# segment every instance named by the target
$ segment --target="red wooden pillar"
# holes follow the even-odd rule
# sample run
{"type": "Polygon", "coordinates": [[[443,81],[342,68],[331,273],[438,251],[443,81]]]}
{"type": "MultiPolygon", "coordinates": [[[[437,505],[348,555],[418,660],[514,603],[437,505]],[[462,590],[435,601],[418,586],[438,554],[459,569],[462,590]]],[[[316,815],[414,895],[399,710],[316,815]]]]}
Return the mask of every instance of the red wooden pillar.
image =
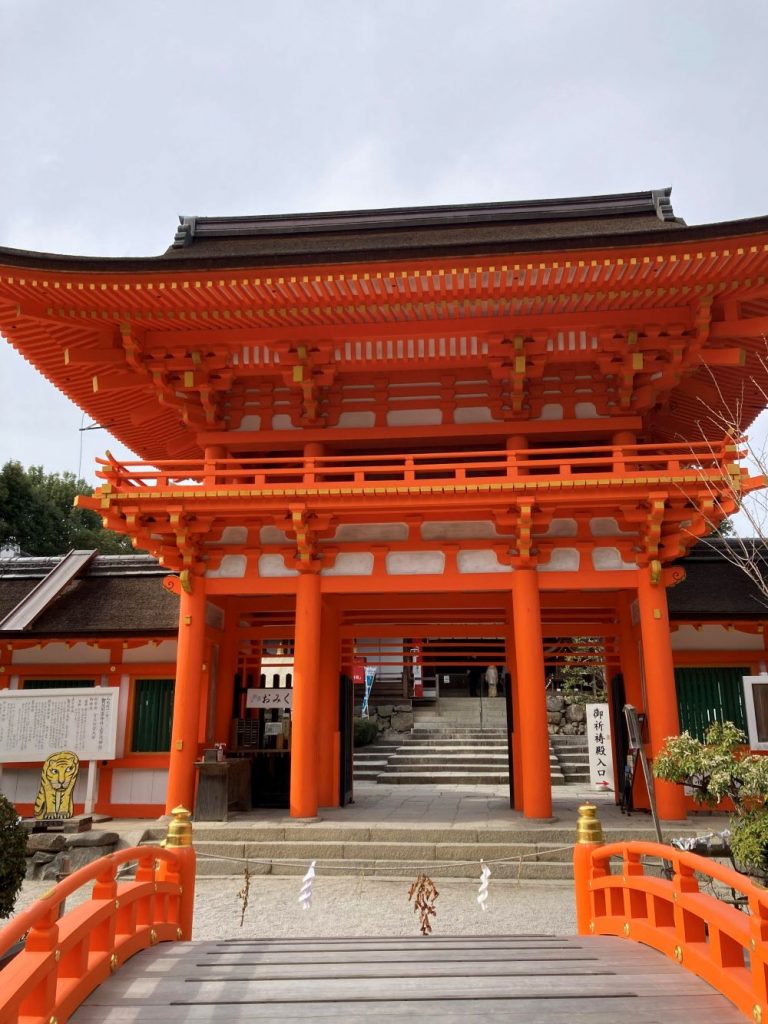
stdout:
{"type": "Polygon", "coordinates": [[[320,806],[331,807],[339,806],[339,748],[340,742],[339,719],[340,663],[339,611],[336,606],[325,600],[322,609],[322,635],[319,666],[320,705],[319,710],[318,764],[319,774],[318,799],[320,806]]]}
{"type": "Polygon", "coordinates": [[[513,619],[517,669],[516,680],[518,692],[522,770],[522,795],[524,816],[532,818],[551,818],[552,804],[543,648],[540,601],[537,574],[533,568],[516,569],[512,576],[513,619]]]}
{"type": "Polygon", "coordinates": [[[198,756],[199,731],[205,639],[205,611],[206,607],[205,580],[199,577],[191,577],[191,592],[181,591],[180,600],[177,660],[172,730],[166,805],[166,814],[179,805],[191,810],[194,806],[195,784],[195,772],[194,763],[198,756]]]}
{"type": "MultiPolygon", "coordinates": [[[[652,758],[656,756],[666,738],[679,734],[679,721],[667,605],[666,592],[662,579],[655,583],[650,569],[645,568],[638,571],[638,592],[649,731],[652,758]]],[[[657,780],[655,787],[659,817],[669,820],[681,820],[686,818],[684,794],[681,786],[657,780]]]]}
{"type": "Polygon", "coordinates": [[[310,818],[317,816],[318,802],[318,762],[319,665],[321,645],[321,579],[317,572],[307,571],[301,573],[297,579],[294,661],[291,750],[290,813],[291,817],[310,818]]]}

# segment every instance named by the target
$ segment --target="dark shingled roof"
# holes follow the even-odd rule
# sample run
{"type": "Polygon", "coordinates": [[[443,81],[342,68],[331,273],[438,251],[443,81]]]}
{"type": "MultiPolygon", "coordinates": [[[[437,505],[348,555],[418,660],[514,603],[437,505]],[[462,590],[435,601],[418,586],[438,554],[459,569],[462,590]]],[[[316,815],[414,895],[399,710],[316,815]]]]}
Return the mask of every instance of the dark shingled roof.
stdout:
{"type": "MultiPolygon", "coordinates": [[[[700,541],[686,557],[675,563],[685,569],[686,579],[681,583],[667,590],[670,617],[674,619],[698,618],[727,619],[768,617],[768,597],[762,594],[756,583],[737,565],[728,559],[728,548],[738,551],[745,540],[724,539],[700,541]]],[[[758,541],[757,546],[763,566],[763,574],[768,590],[768,545],[758,541]]]]}
{"type": "MultiPolygon", "coordinates": [[[[96,634],[175,635],[178,627],[178,598],[163,587],[162,579],[169,574],[151,556],[97,556],[81,576],[71,581],[26,631],[2,633],[10,639],[15,636],[80,636],[96,634]]],[[[10,612],[26,594],[58,564],[59,558],[19,557],[0,561],[0,619],[10,612]]]]}
{"type": "Polygon", "coordinates": [[[215,268],[272,267],[454,257],[652,245],[662,242],[687,243],[762,234],[768,231],[768,216],[689,227],[673,214],[670,188],[663,189],[610,195],[493,203],[275,215],[215,217],[206,216],[182,217],[173,244],[164,254],[152,257],[87,257],[35,252],[0,247],[0,263],[10,266],[85,272],[161,272],[215,268]]]}

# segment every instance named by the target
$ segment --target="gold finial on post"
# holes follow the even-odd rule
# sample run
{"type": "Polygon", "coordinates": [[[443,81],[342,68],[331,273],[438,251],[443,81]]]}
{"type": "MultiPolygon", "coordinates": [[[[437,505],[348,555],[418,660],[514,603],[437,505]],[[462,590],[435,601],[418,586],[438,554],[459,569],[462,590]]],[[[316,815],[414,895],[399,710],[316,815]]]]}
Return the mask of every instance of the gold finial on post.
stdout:
{"type": "Polygon", "coordinates": [[[192,847],[192,836],[191,813],[185,807],[177,806],[171,811],[172,817],[168,827],[165,843],[166,848],[192,847]]]}
{"type": "Polygon", "coordinates": [[[602,826],[597,814],[597,806],[591,803],[586,802],[578,807],[577,836],[577,844],[602,844],[604,840],[602,826]]]}

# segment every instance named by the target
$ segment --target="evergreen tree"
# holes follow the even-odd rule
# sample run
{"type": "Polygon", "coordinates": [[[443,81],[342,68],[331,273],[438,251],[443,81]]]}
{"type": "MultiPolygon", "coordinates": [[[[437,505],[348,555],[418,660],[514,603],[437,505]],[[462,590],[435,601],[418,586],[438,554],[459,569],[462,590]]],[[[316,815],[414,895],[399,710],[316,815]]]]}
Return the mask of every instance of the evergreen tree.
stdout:
{"type": "Polygon", "coordinates": [[[8,461],[0,471],[0,547],[17,547],[24,553],[30,555],[62,555],[72,549],[95,549],[104,554],[132,553],[133,549],[128,538],[103,528],[99,516],[91,510],[74,508],[74,499],[78,494],[91,495],[94,491],[88,484],[71,473],[46,473],[40,465],[25,469],[18,461],[8,461]]]}

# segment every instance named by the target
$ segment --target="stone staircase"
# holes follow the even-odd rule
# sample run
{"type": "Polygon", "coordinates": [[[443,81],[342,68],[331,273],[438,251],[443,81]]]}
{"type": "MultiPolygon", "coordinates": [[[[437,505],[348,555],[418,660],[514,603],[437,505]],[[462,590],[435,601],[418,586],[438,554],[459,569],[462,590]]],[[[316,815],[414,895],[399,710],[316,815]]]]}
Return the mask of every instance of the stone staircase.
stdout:
{"type": "MultiPolygon", "coordinates": [[[[504,728],[481,729],[471,726],[462,726],[436,720],[421,720],[402,741],[382,741],[356,751],[354,757],[354,781],[374,781],[385,784],[448,785],[467,784],[503,785],[509,782],[507,737],[504,728]]],[[[563,785],[566,781],[556,754],[550,746],[550,768],[552,785],[563,785]]]]}
{"type": "Polygon", "coordinates": [[[589,760],[587,740],[584,736],[557,735],[550,735],[550,750],[554,752],[558,759],[561,771],[567,784],[589,784],[590,777],[589,768],[589,760]]]}
{"type": "MultiPolygon", "coordinates": [[[[439,884],[441,879],[478,878],[480,857],[491,865],[494,879],[572,879],[573,826],[554,825],[513,828],[499,827],[374,826],[369,827],[323,824],[300,825],[284,824],[266,825],[234,822],[226,825],[196,825],[194,835],[198,877],[241,876],[247,863],[251,874],[303,876],[311,860],[316,860],[317,875],[413,878],[424,870],[439,884]]],[[[145,831],[142,842],[158,842],[165,837],[165,826],[156,826],[145,831]]],[[[627,838],[627,829],[606,828],[606,843],[627,838]]],[[[653,829],[631,829],[632,839],[654,840],[653,829]]],[[[694,834],[693,828],[677,828],[672,835],[694,834]]]]}

